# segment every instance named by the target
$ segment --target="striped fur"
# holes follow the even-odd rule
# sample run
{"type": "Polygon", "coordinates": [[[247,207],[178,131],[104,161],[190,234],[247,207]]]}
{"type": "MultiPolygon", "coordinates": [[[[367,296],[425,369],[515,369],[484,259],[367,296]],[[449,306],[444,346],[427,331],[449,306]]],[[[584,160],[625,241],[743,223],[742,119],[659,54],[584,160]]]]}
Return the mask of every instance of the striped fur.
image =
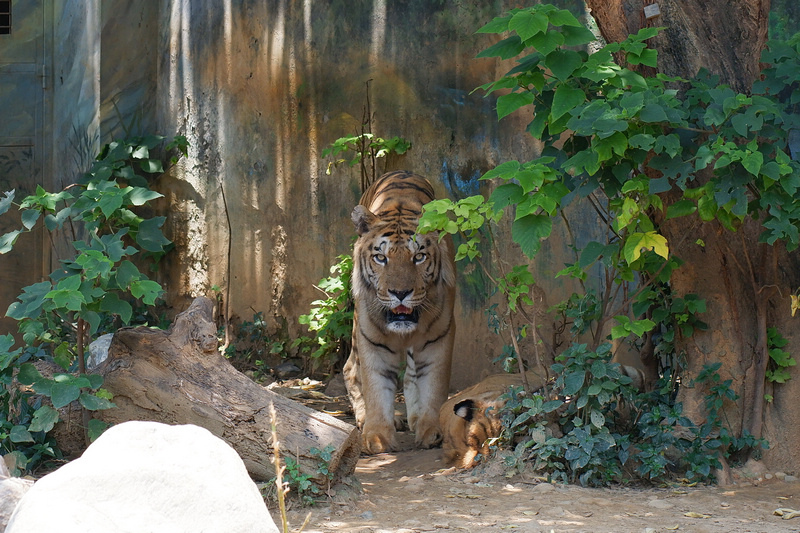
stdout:
{"type": "MultiPolygon", "coordinates": [[[[474,465],[479,454],[485,457],[489,454],[491,441],[500,435],[502,427],[498,412],[506,403],[499,398],[513,386],[522,386],[522,377],[518,374],[505,373],[492,375],[448,399],[440,408],[440,425],[443,430],[443,450],[444,460],[447,465],[462,468],[468,468],[474,465]]],[[[530,387],[535,390],[541,388],[545,381],[536,373],[529,371],[526,376],[530,387]]]]}
{"type": "Polygon", "coordinates": [[[454,333],[453,308],[455,293],[455,273],[453,245],[448,236],[440,241],[437,234],[416,235],[416,229],[422,206],[434,198],[433,188],[425,178],[406,171],[398,171],[383,175],[366,191],[353,211],[352,218],[359,236],[355,244],[352,289],[355,305],[352,351],[344,369],[345,380],[358,425],[362,429],[365,452],[378,453],[395,449],[394,399],[402,364],[405,359],[404,391],[410,428],[415,432],[416,445],[431,448],[442,441],[438,423],[438,412],[448,393],[454,333]]]}
{"type": "MultiPolygon", "coordinates": [[[[444,460],[447,465],[462,468],[469,468],[473,466],[478,455],[485,457],[489,454],[492,440],[500,436],[502,429],[499,412],[504,406],[506,401],[500,397],[512,387],[521,387],[523,383],[520,374],[503,373],[492,375],[448,399],[440,409],[440,425],[443,431],[443,450],[444,460]]],[[[644,374],[639,368],[620,364],[620,371],[632,379],[631,386],[639,390],[643,390],[644,382],[644,374]]],[[[530,390],[537,391],[544,385],[544,379],[534,371],[527,371],[526,376],[530,390]]]]}

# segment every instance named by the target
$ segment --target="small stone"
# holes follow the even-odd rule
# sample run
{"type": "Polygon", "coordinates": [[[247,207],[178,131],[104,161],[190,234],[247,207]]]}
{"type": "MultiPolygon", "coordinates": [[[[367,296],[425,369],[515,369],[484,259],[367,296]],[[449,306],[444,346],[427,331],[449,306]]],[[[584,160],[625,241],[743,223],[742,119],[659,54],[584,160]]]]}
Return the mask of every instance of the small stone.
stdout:
{"type": "Polygon", "coordinates": [[[764,478],[768,480],[770,480],[774,477],[773,474],[769,473],[765,473],[767,474],[764,474],[764,478]]]}
{"type": "Polygon", "coordinates": [[[292,377],[296,377],[301,373],[301,369],[295,365],[289,362],[284,362],[274,368],[275,375],[280,379],[288,379],[292,377]]]}
{"type": "Polygon", "coordinates": [[[786,476],[787,475],[783,472],[776,472],[775,475],[776,478],[780,480],[784,480],[784,479],[786,476]]]}
{"type": "Polygon", "coordinates": [[[542,483],[535,485],[532,490],[533,491],[539,493],[547,493],[555,491],[555,487],[551,484],[547,483],[542,483]]]}
{"type": "Polygon", "coordinates": [[[794,482],[798,481],[798,477],[791,475],[786,475],[784,478],[784,482],[791,483],[789,482],[794,482]]]}
{"type": "Polygon", "coordinates": [[[659,509],[671,509],[675,505],[667,501],[658,499],[648,501],[648,506],[659,509]]]}
{"type": "Polygon", "coordinates": [[[360,515],[358,516],[361,518],[367,520],[372,520],[374,517],[374,513],[373,515],[372,511],[366,511],[360,515]]]}
{"type": "Polygon", "coordinates": [[[653,528],[649,528],[649,527],[644,529],[644,533],[656,533],[657,530],[653,528]]]}

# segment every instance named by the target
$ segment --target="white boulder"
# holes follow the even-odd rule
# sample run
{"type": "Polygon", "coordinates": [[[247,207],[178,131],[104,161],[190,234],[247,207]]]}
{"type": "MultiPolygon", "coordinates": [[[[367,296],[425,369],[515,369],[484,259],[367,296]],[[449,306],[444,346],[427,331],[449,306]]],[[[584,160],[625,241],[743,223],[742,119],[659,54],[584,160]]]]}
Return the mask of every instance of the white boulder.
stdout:
{"type": "Polygon", "coordinates": [[[83,533],[204,532],[249,533],[278,531],[256,486],[250,478],[241,459],[229,445],[205,429],[191,425],[173,426],[152,422],[132,421],[110,428],[87,449],[81,457],[37,481],[21,500],[9,522],[6,533],[28,533],[50,531],[83,533]]]}
{"type": "Polygon", "coordinates": [[[0,532],[4,531],[9,520],[19,501],[32,485],[33,481],[16,477],[11,477],[8,469],[2,457],[0,457],[0,532]]]}

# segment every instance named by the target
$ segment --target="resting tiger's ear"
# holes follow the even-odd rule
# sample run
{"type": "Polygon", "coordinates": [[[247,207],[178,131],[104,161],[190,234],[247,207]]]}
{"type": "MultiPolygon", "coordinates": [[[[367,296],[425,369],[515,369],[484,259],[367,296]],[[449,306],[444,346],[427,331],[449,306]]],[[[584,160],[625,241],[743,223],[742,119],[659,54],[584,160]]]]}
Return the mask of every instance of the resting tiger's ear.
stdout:
{"type": "Polygon", "coordinates": [[[376,218],[377,217],[364,206],[358,204],[353,210],[351,214],[351,218],[357,231],[358,235],[362,235],[368,232],[370,227],[376,218]]]}
{"type": "Polygon", "coordinates": [[[453,409],[455,414],[460,417],[463,418],[468,422],[472,420],[475,406],[473,400],[470,399],[466,399],[454,405],[453,409]]]}

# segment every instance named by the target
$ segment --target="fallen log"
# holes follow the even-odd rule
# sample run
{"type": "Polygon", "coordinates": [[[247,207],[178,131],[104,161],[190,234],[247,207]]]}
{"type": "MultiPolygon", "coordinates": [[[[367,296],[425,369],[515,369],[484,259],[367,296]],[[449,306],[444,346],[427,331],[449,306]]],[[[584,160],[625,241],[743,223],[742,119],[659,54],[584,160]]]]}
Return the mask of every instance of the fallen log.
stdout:
{"type": "Polygon", "coordinates": [[[360,432],[356,427],[267,390],[236,370],[218,351],[215,325],[212,318],[213,304],[209,298],[200,297],[194,300],[189,308],[178,315],[168,331],[140,327],[119,329],[114,335],[107,359],[95,370],[105,378],[104,387],[114,395],[115,408],[96,412],[95,416],[113,425],[130,420],[147,420],[172,424],[194,424],[205,428],[231,445],[241,457],[252,477],[258,480],[274,479],[271,406],[276,414],[277,434],[283,456],[295,458],[302,472],[322,483],[326,480],[319,471],[320,459],[312,450],[334,447],[327,468],[336,479],[353,473],[361,448],[360,432]]]}

